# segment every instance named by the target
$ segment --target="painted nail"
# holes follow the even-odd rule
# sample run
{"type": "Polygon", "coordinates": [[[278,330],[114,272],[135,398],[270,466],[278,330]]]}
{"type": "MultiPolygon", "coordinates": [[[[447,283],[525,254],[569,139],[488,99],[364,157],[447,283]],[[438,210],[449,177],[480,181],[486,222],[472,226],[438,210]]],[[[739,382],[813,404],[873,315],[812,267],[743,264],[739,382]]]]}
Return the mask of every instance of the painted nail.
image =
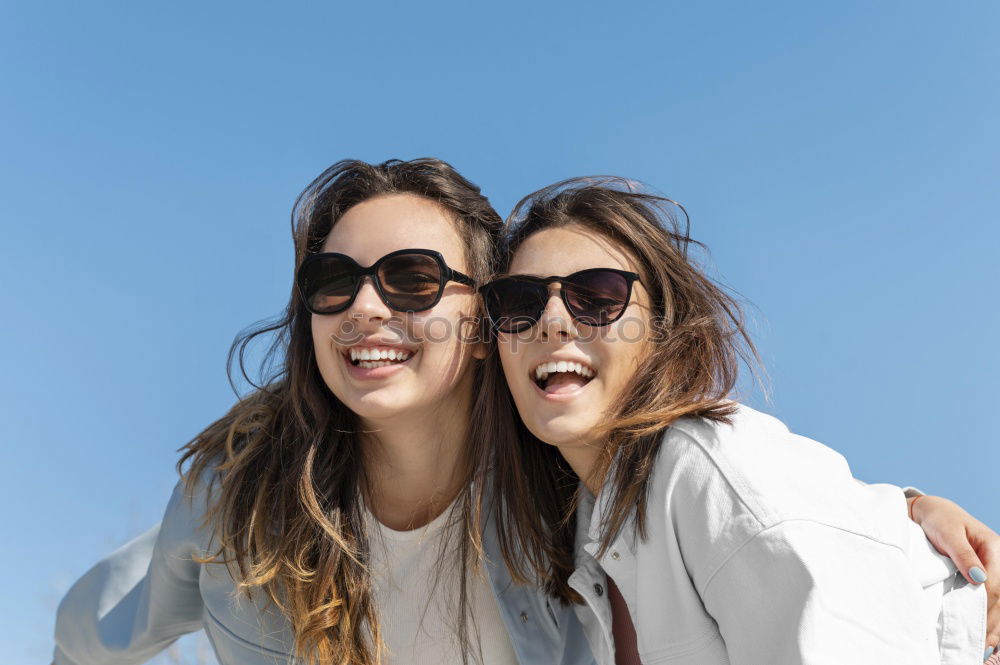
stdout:
{"type": "Polygon", "coordinates": [[[973,581],[977,583],[983,583],[986,581],[987,577],[986,573],[979,567],[977,566],[970,569],[969,574],[973,581]]]}
{"type": "Polygon", "coordinates": [[[995,650],[994,646],[993,648],[988,646],[985,651],[984,655],[983,662],[986,662],[993,654],[995,650]]]}

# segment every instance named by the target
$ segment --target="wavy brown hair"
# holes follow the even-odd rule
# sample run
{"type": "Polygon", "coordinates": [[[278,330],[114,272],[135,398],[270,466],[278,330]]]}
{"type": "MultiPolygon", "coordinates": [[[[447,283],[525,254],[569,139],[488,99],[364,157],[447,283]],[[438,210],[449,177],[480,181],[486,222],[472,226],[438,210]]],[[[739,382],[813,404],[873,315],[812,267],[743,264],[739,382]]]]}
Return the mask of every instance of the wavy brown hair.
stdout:
{"type": "MultiPolygon", "coordinates": [[[[710,279],[689,256],[690,246],[703,247],[689,237],[687,212],[677,202],[642,190],[631,180],[606,176],[568,179],[528,195],[519,202],[506,222],[500,271],[506,271],[515,252],[528,237],[544,229],[578,224],[608,239],[635,260],[642,284],[651,298],[650,356],[643,365],[651,370],[636,373],[611,408],[609,419],[601,433],[608,438],[593,476],[598,483],[610,484],[611,499],[600,537],[600,552],[604,553],[628,519],[635,517],[638,537],[645,538],[646,499],[649,480],[665,429],[680,417],[691,416],[727,422],[735,407],[729,397],[737,381],[741,361],[755,370],[758,358],[738,301],[710,279]]],[[[487,420],[494,434],[495,509],[500,541],[506,564],[516,580],[540,579],[548,592],[566,602],[583,602],[567,581],[574,568],[575,513],[579,479],[555,448],[538,440],[520,421],[502,373],[495,344],[483,368],[489,386],[479,401],[473,418],[487,420]]]]}
{"type": "MultiPolygon", "coordinates": [[[[210,526],[219,548],[201,563],[225,562],[239,590],[249,596],[258,587],[289,619],[295,639],[294,655],[309,663],[365,665],[381,662],[382,645],[368,564],[368,542],[364,529],[365,457],[356,416],[328,390],[316,365],[309,314],[295,287],[293,270],[288,304],[282,316],[242,331],[231,345],[226,369],[233,386],[233,358],[238,356],[241,373],[255,389],[187,444],[177,466],[190,490],[205,473],[219,490],[212,496],[203,526],[210,526]],[[252,340],[267,334],[275,335],[261,365],[262,384],[256,385],[246,373],[246,351],[252,340]]],[[[296,271],[307,256],[318,251],[335,223],[353,206],[378,196],[409,193],[434,201],[452,217],[465,243],[468,272],[479,284],[491,274],[502,221],[480,189],[443,161],[431,159],[370,164],[355,160],[341,160],[324,171],[298,196],[291,215],[296,271]]],[[[460,641],[465,646],[465,565],[481,552],[477,511],[468,482],[455,501],[462,565],[460,641]]],[[[467,434],[466,459],[459,462],[471,479],[481,454],[476,446],[486,437],[472,428],[467,434]]],[[[480,361],[473,360],[475,374],[481,372],[480,361]]]]}

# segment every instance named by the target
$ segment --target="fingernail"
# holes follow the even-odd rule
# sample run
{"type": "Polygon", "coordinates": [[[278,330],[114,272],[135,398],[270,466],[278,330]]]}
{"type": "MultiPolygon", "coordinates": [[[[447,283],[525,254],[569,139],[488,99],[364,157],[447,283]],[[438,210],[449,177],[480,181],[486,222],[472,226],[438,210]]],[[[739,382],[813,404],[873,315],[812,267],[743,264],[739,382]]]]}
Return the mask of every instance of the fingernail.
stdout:
{"type": "Polygon", "coordinates": [[[983,583],[986,581],[987,577],[986,573],[979,567],[977,566],[970,569],[969,574],[973,581],[977,583],[983,583]]]}
{"type": "Polygon", "coordinates": [[[993,653],[994,653],[995,649],[994,647],[990,647],[988,646],[985,651],[983,660],[984,662],[988,660],[993,653]]]}

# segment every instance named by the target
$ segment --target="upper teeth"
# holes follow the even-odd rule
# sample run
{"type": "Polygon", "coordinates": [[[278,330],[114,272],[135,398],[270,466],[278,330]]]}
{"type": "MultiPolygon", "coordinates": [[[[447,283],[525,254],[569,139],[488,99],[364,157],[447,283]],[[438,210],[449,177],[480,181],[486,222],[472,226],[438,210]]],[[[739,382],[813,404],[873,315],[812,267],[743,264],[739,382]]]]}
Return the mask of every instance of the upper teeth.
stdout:
{"type": "Polygon", "coordinates": [[[400,349],[350,348],[350,357],[352,361],[378,361],[382,360],[401,361],[407,360],[411,352],[400,349]]]}
{"type": "Polygon", "coordinates": [[[542,363],[535,370],[535,376],[537,380],[545,380],[551,373],[574,372],[586,378],[590,378],[594,375],[594,371],[587,366],[580,363],[563,361],[542,363]]]}

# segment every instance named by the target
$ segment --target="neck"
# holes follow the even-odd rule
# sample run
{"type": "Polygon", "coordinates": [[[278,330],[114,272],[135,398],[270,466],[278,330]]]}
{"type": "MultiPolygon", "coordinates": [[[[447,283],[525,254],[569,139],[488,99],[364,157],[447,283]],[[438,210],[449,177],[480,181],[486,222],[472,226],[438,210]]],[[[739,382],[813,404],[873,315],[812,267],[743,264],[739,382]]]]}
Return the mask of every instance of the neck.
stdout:
{"type": "Polygon", "coordinates": [[[595,496],[599,493],[603,484],[603,479],[599,480],[595,477],[601,452],[606,444],[606,441],[591,442],[557,445],[559,451],[587,489],[595,496]]]}
{"type": "Polygon", "coordinates": [[[365,422],[363,439],[370,503],[369,508],[378,521],[394,530],[410,530],[426,525],[447,508],[467,481],[466,442],[471,404],[471,380],[467,390],[456,391],[433,410],[411,415],[403,414],[389,421],[365,422]]]}

